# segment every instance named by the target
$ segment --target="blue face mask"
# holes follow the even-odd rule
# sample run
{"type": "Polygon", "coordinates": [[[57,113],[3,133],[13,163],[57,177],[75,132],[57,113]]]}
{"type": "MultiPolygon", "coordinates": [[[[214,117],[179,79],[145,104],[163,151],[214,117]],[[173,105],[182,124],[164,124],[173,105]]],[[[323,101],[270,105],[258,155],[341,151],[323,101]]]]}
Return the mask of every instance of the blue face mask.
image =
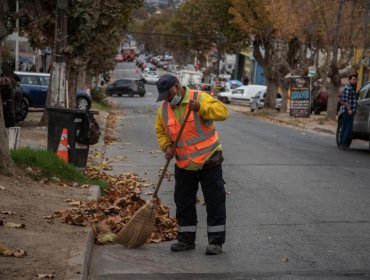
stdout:
{"type": "Polygon", "coordinates": [[[170,103],[171,106],[176,106],[180,104],[181,100],[181,96],[177,95],[176,94],[170,103]]]}

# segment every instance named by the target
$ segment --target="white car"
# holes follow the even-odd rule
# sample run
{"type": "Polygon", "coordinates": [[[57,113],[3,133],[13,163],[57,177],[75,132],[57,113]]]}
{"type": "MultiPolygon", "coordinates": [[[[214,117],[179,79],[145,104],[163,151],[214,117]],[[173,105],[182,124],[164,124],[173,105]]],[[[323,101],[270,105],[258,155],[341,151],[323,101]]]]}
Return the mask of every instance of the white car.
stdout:
{"type": "MultiPolygon", "coordinates": [[[[266,95],[266,91],[258,91],[255,96],[253,96],[251,101],[250,104],[250,108],[251,112],[254,112],[256,110],[262,109],[264,107],[264,103],[266,95]]],[[[277,111],[280,111],[282,102],[282,97],[280,93],[277,93],[276,96],[276,102],[275,107],[277,111]]]]}
{"type": "Polygon", "coordinates": [[[258,85],[247,85],[245,86],[241,86],[233,90],[224,92],[220,92],[217,96],[218,99],[225,103],[235,102],[240,103],[244,103],[248,105],[250,104],[252,97],[256,95],[257,92],[262,91],[266,91],[267,87],[266,86],[258,85]]]}
{"type": "Polygon", "coordinates": [[[146,84],[147,83],[156,84],[158,81],[160,77],[159,76],[157,73],[158,72],[150,71],[149,71],[144,73],[143,78],[146,84]]]}

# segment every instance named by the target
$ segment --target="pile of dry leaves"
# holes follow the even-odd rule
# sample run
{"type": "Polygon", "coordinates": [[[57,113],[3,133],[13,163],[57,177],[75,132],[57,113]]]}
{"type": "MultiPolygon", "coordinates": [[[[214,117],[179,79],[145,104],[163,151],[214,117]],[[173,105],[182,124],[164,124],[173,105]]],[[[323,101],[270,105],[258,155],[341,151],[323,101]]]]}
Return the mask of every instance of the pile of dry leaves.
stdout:
{"type": "MultiPolygon", "coordinates": [[[[93,200],[89,201],[68,201],[71,208],[64,210],[56,211],[54,217],[62,219],[67,223],[80,226],[92,226],[95,237],[95,243],[102,244],[112,242],[117,232],[128,222],[135,212],[145,204],[144,200],[140,198],[142,188],[151,186],[143,178],[131,173],[114,176],[109,175],[102,171],[100,167],[89,167],[86,172],[88,176],[95,179],[99,178],[105,180],[110,186],[106,194],[101,196],[97,201],[93,200]]],[[[148,242],[151,243],[156,243],[175,239],[177,235],[176,220],[169,215],[169,208],[160,204],[155,226],[156,228],[148,242]]]]}

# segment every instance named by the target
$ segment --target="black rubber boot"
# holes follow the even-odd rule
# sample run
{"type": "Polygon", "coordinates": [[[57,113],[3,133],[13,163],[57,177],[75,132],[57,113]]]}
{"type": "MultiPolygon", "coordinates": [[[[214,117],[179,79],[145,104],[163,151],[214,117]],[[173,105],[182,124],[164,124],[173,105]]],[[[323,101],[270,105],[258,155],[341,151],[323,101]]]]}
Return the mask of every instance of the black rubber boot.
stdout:
{"type": "Polygon", "coordinates": [[[211,244],[206,247],[206,255],[218,255],[222,253],[222,245],[220,244],[211,244]]]}
{"type": "Polygon", "coordinates": [[[177,242],[179,243],[172,244],[171,247],[171,251],[175,252],[179,252],[188,250],[195,249],[195,243],[191,243],[177,242]]]}

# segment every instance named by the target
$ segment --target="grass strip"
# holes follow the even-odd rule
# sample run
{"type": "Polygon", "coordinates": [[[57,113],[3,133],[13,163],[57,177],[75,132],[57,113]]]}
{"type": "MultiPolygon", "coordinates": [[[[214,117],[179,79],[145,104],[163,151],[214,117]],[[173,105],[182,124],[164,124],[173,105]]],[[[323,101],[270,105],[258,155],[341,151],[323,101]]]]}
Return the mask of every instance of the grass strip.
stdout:
{"type": "Polygon", "coordinates": [[[108,184],[102,180],[93,180],[84,174],[74,166],[65,162],[61,159],[55,154],[46,150],[25,148],[20,148],[22,149],[13,150],[12,149],[10,153],[13,160],[18,167],[25,168],[29,167],[36,168],[40,170],[39,176],[48,178],[49,179],[56,177],[64,181],[71,182],[75,182],[80,184],[84,184],[99,185],[102,193],[108,188],[108,184]]]}

